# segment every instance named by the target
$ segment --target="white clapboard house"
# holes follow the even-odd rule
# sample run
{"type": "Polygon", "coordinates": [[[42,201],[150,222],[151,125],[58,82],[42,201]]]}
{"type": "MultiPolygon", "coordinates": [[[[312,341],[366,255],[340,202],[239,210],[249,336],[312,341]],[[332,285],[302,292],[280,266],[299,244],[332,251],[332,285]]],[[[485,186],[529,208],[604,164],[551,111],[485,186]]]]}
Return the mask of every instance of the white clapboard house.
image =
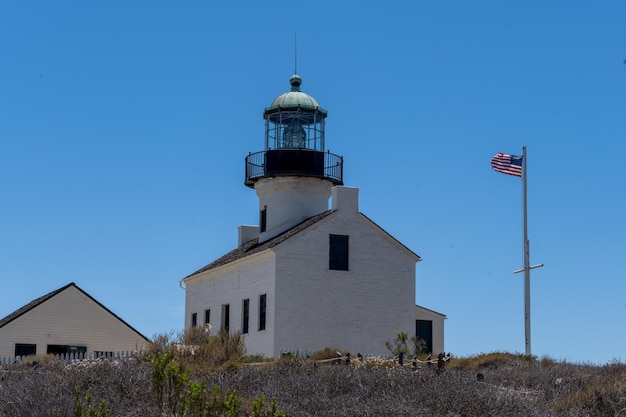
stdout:
{"type": "Polygon", "coordinates": [[[265,150],[246,156],[245,185],[255,190],[259,200],[259,226],[239,226],[239,247],[180,280],[186,292],[185,328],[210,324],[213,332],[221,330],[242,332],[248,353],[276,357],[286,353],[307,353],[331,347],[362,354],[389,354],[384,342],[394,339],[401,332],[423,339],[429,352],[444,352],[444,315],[415,304],[416,288],[415,267],[420,257],[359,211],[358,188],[343,187],[343,158],[326,151],[324,126],[327,113],[314,98],[300,91],[301,77],[295,75],[290,78],[291,90],[279,96],[265,111],[265,150]]]}
{"type": "Polygon", "coordinates": [[[0,320],[0,359],[22,357],[28,355],[50,354],[86,357],[114,356],[120,353],[140,351],[149,345],[148,339],[95,299],[81,289],[75,283],[71,283],[32,301],[0,320]]]}

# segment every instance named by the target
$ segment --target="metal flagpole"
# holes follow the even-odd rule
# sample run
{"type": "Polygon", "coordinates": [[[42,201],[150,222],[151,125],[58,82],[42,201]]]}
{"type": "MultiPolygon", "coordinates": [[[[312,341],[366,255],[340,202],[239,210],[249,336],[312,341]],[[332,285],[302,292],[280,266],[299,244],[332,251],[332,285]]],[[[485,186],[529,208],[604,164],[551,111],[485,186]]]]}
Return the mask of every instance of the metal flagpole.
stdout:
{"type": "Polygon", "coordinates": [[[523,228],[524,250],[524,281],[525,333],[525,351],[526,355],[531,355],[531,337],[530,314],[530,261],[527,218],[527,163],[526,146],[523,147],[522,168],[523,198],[523,228]]]}
{"type": "MultiPolygon", "coordinates": [[[[531,336],[530,313],[530,270],[544,266],[541,263],[530,267],[530,260],[527,218],[527,163],[526,146],[523,146],[521,173],[523,189],[523,249],[524,255],[523,268],[512,272],[516,274],[523,271],[525,276],[524,283],[524,301],[525,333],[525,351],[526,355],[531,355],[531,336]]],[[[519,176],[517,169],[519,162],[519,157],[497,153],[491,163],[494,170],[510,175],[519,176]]]]}
{"type": "Polygon", "coordinates": [[[523,236],[524,244],[523,248],[524,252],[524,268],[519,270],[514,271],[514,273],[518,273],[524,271],[524,305],[525,327],[525,355],[531,355],[531,333],[530,310],[530,270],[544,266],[542,264],[538,264],[531,267],[530,264],[529,241],[528,236],[527,213],[527,163],[526,146],[523,147],[522,166],[523,202],[523,236]]]}

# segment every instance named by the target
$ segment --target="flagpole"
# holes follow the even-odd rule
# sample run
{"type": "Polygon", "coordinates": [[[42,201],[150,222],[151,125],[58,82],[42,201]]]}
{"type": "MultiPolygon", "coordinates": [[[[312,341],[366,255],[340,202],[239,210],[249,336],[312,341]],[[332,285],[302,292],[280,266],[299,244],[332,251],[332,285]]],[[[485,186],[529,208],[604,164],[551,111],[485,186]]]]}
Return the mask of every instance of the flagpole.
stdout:
{"type": "Polygon", "coordinates": [[[525,335],[525,355],[531,355],[531,333],[530,310],[530,262],[527,217],[527,163],[526,146],[523,146],[522,167],[523,200],[523,235],[524,243],[523,247],[524,253],[524,281],[525,335]]]}
{"type": "Polygon", "coordinates": [[[513,271],[514,274],[524,272],[524,308],[525,330],[525,351],[526,355],[531,355],[530,295],[530,270],[545,266],[541,264],[530,266],[530,255],[528,234],[527,209],[527,163],[526,146],[523,146],[523,155],[520,157],[506,154],[499,152],[492,158],[491,163],[492,169],[498,172],[522,178],[523,196],[523,268],[513,271]]]}

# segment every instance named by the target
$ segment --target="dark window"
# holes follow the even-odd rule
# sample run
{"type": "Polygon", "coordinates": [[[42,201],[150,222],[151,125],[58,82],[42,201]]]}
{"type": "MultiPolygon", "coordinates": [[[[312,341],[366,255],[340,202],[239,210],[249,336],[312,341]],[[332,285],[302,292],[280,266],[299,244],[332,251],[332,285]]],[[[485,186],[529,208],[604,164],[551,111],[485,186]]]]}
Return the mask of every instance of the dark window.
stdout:
{"type": "Polygon", "coordinates": [[[245,299],[243,300],[242,311],[242,334],[247,334],[249,331],[249,299],[245,299]]]}
{"type": "Polygon", "coordinates": [[[260,232],[264,232],[266,231],[267,219],[267,208],[265,205],[264,207],[260,212],[260,232]]]}
{"type": "Polygon", "coordinates": [[[191,326],[193,327],[197,326],[197,313],[193,312],[191,316],[191,326]]]}
{"type": "Polygon", "coordinates": [[[424,342],[424,348],[425,352],[432,353],[433,349],[432,321],[426,320],[416,320],[416,338],[424,342]]]}
{"type": "Polygon", "coordinates": [[[330,248],[329,255],[329,269],[334,270],[349,270],[349,265],[348,261],[349,255],[348,248],[349,240],[349,236],[345,235],[334,235],[330,234],[329,244],[330,248]]]}
{"type": "Polygon", "coordinates": [[[18,343],[16,344],[15,345],[15,356],[18,357],[18,356],[23,357],[21,356],[35,355],[36,353],[36,344],[26,344],[18,343]]]}
{"type": "Polygon", "coordinates": [[[204,312],[204,324],[209,324],[210,322],[210,309],[206,309],[204,312]]]}
{"type": "Polygon", "coordinates": [[[258,331],[262,331],[266,329],[266,310],[267,298],[266,294],[263,294],[259,296],[259,320],[258,331]]]}
{"type": "Polygon", "coordinates": [[[229,330],[229,318],[230,308],[229,304],[226,304],[222,305],[222,313],[221,330],[224,331],[228,332],[229,330]]]}
{"type": "Polygon", "coordinates": [[[47,345],[47,354],[62,355],[85,356],[87,349],[85,346],[61,345],[47,345]]]}
{"type": "Polygon", "coordinates": [[[111,359],[115,357],[115,355],[113,351],[94,351],[94,357],[95,359],[100,358],[106,358],[111,359]]]}

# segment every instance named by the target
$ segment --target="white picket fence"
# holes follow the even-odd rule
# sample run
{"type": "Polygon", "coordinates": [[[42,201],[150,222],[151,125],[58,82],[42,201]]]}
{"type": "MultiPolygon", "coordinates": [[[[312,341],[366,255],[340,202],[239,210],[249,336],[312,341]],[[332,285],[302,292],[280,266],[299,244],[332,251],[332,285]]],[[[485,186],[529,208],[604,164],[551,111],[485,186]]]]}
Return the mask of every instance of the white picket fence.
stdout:
{"type": "MultiPolygon", "coordinates": [[[[67,364],[83,361],[106,360],[125,360],[135,356],[140,353],[136,351],[120,351],[116,352],[92,352],[88,354],[84,352],[80,352],[63,354],[47,355],[55,357],[64,363],[67,364]]],[[[19,357],[0,357],[0,365],[8,365],[16,363],[20,361],[28,361],[37,362],[37,356],[25,356],[19,357]]]]}

